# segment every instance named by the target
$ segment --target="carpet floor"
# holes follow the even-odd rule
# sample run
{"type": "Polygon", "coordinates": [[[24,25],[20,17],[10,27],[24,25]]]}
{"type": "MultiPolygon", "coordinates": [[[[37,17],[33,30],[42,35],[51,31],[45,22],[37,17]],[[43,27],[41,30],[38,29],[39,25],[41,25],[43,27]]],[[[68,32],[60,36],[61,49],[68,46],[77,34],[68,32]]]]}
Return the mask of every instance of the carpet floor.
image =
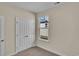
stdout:
{"type": "Polygon", "coordinates": [[[49,52],[41,48],[37,47],[33,47],[31,48],[30,48],[26,50],[19,52],[13,56],[59,56],[57,54],[49,52]]]}

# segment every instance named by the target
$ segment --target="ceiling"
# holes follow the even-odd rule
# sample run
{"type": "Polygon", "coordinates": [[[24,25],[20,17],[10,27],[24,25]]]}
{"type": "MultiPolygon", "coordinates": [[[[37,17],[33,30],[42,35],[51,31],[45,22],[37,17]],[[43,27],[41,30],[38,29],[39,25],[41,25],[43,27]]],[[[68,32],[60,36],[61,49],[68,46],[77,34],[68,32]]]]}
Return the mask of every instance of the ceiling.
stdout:
{"type": "Polygon", "coordinates": [[[3,3],[0,3],[1,4],[12,5],[16,7],[23,8],[23,9],[31,11],[37,13],[48,9],[51,8],[55,7],[57,3],[55,2],[7,2],[3,3]]]}

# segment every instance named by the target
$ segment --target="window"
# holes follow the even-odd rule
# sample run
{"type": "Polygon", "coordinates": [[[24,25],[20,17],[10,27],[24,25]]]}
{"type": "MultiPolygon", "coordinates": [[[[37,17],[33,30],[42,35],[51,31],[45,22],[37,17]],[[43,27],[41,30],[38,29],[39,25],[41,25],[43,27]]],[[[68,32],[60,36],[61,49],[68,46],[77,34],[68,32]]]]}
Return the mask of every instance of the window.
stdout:
{"type": "Polygon", "coordinates": [[[48,40],[48,16],[40,16],[40,39],[48,40]]]}
{"type": "Polygon", "coordinates": [[[40,28],[47,28],[48,26],[48,17],[46,16],[41,16],[40,19],[40,28]]]}

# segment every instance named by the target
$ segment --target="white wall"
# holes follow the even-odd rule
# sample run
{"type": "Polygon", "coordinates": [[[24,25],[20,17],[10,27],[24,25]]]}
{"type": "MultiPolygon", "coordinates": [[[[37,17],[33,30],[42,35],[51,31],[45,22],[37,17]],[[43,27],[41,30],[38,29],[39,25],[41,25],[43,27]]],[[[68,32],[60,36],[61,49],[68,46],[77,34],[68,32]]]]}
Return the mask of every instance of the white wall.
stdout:
{"type": "Polygon", "coordinates": [[[79,43],[79,3],[65,3],[61,6],[55,7],[49,10],[42,12],[38,13],[38,17],[44,15],[42,16],[46,15],[44,16],[49,16],[49,42],[45,42],[38,39],[40,39],[39,36],[39,23],[37,20],[38,25],[37,26],[37,33],[38,31],[37,36],[37,40],[38,38],[37,42],[37,46],[39,46],[50,51],[58,53],[61,55],[79,55],[79,45],[78,47],[79,43]]]}

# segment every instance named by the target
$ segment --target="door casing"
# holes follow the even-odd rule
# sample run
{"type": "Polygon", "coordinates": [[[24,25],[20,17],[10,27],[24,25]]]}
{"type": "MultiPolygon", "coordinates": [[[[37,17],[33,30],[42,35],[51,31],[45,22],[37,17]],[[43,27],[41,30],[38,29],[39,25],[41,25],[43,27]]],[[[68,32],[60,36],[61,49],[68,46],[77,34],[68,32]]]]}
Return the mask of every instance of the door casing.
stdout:
{"type": "Polygon", "coordinates": [[[0,35],[1,35],[0,38],[1,36],[0,41],[0,51],[1,49],[0,54],[2,56],[6,55],[5,54],[5,47],[4,34],[4,24],[5,26],[4,16],[0,16],[0,20],[1,24],[0,23],[1,27],[0,31],[1,30],[0,32],[2,33],[0,35]]]}

